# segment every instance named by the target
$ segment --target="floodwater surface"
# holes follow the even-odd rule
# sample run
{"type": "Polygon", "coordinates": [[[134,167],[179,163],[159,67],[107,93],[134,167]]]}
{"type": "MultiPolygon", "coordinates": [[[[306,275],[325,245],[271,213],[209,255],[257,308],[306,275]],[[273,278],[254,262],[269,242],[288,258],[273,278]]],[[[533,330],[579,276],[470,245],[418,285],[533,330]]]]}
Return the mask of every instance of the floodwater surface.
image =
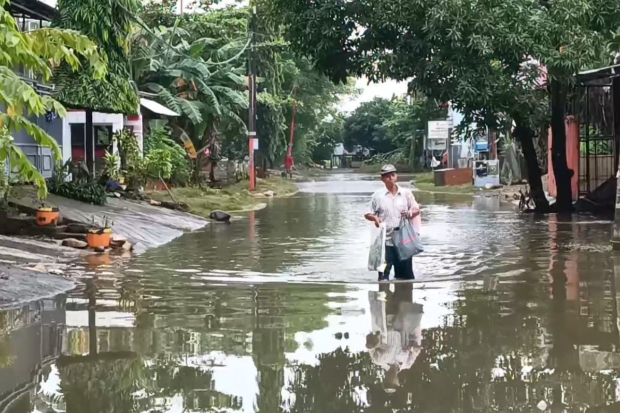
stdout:
{"type": "Polygon", "coordinates": [[[371,231],[364,217],[370,194],[382,185],[378,181],[346,173],[301,184],[298,196],[272,200],[266,209],[237,217],[231,225],[216,224],[129,260],[95,261],[83,286],[68,294],[0,314],[0,412],[53,412],[85,413],[164,412],[322,413],[393,412],[458,413],[491,412],[558,412],[608,413],[620,411],[620,320],[618,316],[620,264],[609,248],[610,223],[586,217],[544,218],[518,214],[492,197],[478,198],[415,194],[422,206],[424,253],[414,259],[415,283],[376,284],[376,275],[365,268],[371,231]]]}

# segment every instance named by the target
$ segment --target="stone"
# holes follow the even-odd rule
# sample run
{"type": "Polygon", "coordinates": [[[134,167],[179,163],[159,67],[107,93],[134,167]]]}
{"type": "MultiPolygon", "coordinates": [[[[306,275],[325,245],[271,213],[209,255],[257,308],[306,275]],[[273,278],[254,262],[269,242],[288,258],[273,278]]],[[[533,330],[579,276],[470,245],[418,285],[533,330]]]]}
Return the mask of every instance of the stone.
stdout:
{"type": "Polygon", "coordinates": [[[94,251],[100,253],[104,253],[106,251],[105,247],[96,247],[95,246],[94,251]]]}
{"type": "Polygon", "coordinates": [[[113,234],[111,240],[115,242],[124,242],[129,240],[124,236],[120,234],[114,233],[113,234]]]}
{"type": "Polygon", "coordinates": [[[230,223],[231,215],[223,211],[219,210],[215,210],[210,213],[209,217],[213,220],[220,222],[230,223]]]}
{"type": "Polygon", "coordinates": [[[157,206],[161,206],[161,202],[154,200],[151,199],[150,201],[150,205],[157,206]]]}
{"type": "Polygon", "coordinates": [[[75,223],[71,223],[73,224],[68,224],[64,230],[64,232],[69,233],[82,234],[87,234],[90,227],[90,226],[83,224],[75,223]]]}
{"type": "Polygon", "coordinates": [[[119,248],[123,247],[124,244],[128,242],[127,238],[119,234],[114,234],[113,233],[112,238],[110,242],[110,247],[113,248],[119,248]]]}
{"type": "Polygon", "coordinates": [[[127,241],[122,245],[122,249],[125,251],[132,251],[133,249],[133,245],[128,241],[127,241]]]}
{"type": "Polygon", "coordinates": [[[57,268],[53,268],[48,271],[50,274],[59,275],[63,275],[63,271],[57,268]]]}
{"type": "Polygon", "coordinates": [[[114,249],[118,249],[123,247],[123,245],[125,245],[127,241],[111,241],[110,244],[110,248],[114,249]]]}
{"type": "Polygon", "coordinates": [[[84,249],[88,247],[88,243],[85,241],[78,240],[73,238],[68,238],[63,240],[61,245],[67,247],[69,247],[79,249],[84,249]]]}
{"type": "Polygon", "coordinates": [[[117,198],[121,198],[122,195],[120,193],[116,192],[114,192],[113,195],[117,198]]]}
{"type": "Polygon", "coordinates": [[[39,272],[47,272],[47,268],[42,264],[37,264],[32,270],[39,272]]]}
{"type": "Polygon", "coordinates": [[[275,196],[275,192],[273,191],[266,191],[264,194],[264,196],[269,197],[273,197],[275,196]]]}

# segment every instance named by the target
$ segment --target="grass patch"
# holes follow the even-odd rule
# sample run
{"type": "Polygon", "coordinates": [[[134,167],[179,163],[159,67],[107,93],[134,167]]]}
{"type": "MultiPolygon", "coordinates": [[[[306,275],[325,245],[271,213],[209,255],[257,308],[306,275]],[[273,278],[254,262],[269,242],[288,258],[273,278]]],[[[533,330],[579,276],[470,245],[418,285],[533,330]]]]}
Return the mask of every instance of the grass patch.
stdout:
{"type": "Polygon", "coordinates": [[[415,174],[412,180],[412,186],[423,192],[441,193],[448,194],[474,194],[475,190],[474,186],[472,184],[468,184],[457,186],[435,186],[434,181],[434,176],[433,172],[428,172],[426,173],[415,174]]]}
{"type": "MultiPolygon", "coordinates": [[[[257,180],[257,188],[254,193],[250,193],[247,180],[221,189],[200,188],[196,187],[176,188],[170,189],[177,202],[182,202],[188,205],[191,213],[207,218],[212,211],[217,210],[222,210],[228,212],[247,210],[253,209],[258,205],[263,202],[265,197],[259,196],[268,191],[273,191],[277,197],[287,196],[296,192],[297,188],[291,181],[280,178],[271,178],[264,180],[257,180]]],[[[172,201],[167,191],[151,191],[145,194],[157,201],[172,201]]]]}
{"type": "Polygon", "coordinates": [[[440,193],[449,194],[468,194],[473,195],[475,190],[474,186],[470,184],[455,186],[444,186],[438,187],[431,183],[415,182],[414,187],[422,192],[440,193]]]}
{"type": "Polygon", "coordinates": [[[417,184],[433,184],[434,186],[434,173],[432,172],[424,172],[426,173],[421,173],[413,175],[412,181],[416,183],[417,184]]]}

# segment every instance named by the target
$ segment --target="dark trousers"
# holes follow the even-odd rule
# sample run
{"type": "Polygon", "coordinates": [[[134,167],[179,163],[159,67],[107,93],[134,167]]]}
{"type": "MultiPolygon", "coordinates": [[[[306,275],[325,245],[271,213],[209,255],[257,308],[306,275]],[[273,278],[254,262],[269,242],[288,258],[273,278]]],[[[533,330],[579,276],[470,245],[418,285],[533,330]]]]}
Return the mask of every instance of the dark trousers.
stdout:
{"type": "Polygon", "coordinates": [[[386,255],[386,267],[384,273],[379,273],[379,279],[388,279],[392,268],[394,267],[395,279],[404,280],[411,280],[415,279],[412,266],[412,257],[406,260],[400,261],[395,247],[391,246],[386,246],[385,257],[386,255]]]}

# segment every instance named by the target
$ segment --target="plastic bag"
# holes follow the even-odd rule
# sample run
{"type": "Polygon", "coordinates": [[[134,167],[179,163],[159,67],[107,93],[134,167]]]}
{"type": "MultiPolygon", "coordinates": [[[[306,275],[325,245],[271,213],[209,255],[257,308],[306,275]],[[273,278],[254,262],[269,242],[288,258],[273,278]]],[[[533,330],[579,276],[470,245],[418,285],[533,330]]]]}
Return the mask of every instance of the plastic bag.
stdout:
{"type": "Polygon", "coordinates": [[[371,237],[368,264],[368,269],[371,271],[381,271],[385,264],[385,253],[386,231],[385,223],[381,223],[378,228],[373,225],[371,231],[371,237]]]}
{"type": "Polygon", "coordinates": [[[424,250],[419,233],[414,228],[410,220],[406,219],[402,219],[399,228],[394,230],[392,237],[393,242],[400,260],[403,261],[408,259],[423,252],[424,250]]]}

